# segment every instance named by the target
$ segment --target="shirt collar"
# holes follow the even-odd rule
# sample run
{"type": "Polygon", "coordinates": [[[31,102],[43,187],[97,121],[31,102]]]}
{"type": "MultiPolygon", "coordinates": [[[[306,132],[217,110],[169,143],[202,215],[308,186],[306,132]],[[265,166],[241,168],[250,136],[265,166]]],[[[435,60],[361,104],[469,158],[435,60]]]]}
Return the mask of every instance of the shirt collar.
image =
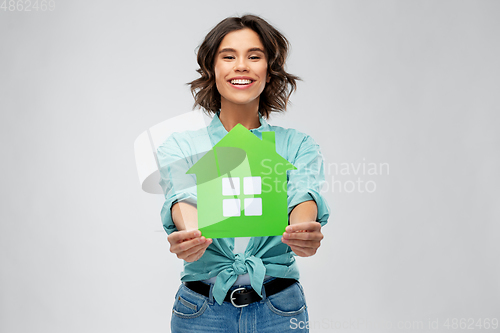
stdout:
{"type": "MultiPolygon", "coordinates": [[[[228,133],[228,132],[223,125],[219,119],[220,111],[217,111],[212,120],[209,126],[209,132],[213,138],[215,142],[212,142],[214,145],[228,133]]],[[[250,129],[251,132],[255,134],[256,132],[260,133],[264,131],[269,131],[269,124],[265,120],[259,112],[259,120],[261,125],[258,128],[250,129]]]]}

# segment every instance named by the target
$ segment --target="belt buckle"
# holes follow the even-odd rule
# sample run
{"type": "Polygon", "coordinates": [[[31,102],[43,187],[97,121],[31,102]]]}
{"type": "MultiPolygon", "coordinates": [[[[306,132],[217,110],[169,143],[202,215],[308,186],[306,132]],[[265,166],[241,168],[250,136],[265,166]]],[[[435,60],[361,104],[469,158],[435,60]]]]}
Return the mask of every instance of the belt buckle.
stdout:
{"type": "Polygon", "coordinates": [[[234,306],[239,308],[241,307],[245,307],[249,305],[249,304],[238,305],[234,303],[234,300],[237,299],[233,297],[233,294],[237,291],[246,290],[245,288],[241,287],[236,289],[235,289],[231,292],[230,297],[231,302],[233,305],[234,306]]]}

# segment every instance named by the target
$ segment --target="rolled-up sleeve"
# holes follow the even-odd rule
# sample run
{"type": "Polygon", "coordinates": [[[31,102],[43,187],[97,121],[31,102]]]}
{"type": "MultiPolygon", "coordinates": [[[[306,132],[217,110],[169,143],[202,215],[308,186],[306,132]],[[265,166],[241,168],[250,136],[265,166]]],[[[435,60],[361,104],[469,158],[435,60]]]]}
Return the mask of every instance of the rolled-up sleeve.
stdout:
{"type": "Polygon", "coordinates": [[[325,181],[324,168],[324,160],[318,144],[311,137],[306,135],[302,140],[298,146],[294,160],[292,162],[297,169],[289,171],[288,178],[288,214],[292,211],[295,206],[305,201],[314,200],[316,203],[318,211],[317,220],[323,226],[327,223],[330,213],[330,209],[324,197],[320,192],[325,181]]]}
{"type": "Polygon", "coordinates": [[[165,201],[161,210],[161,219],[165,231],[169,234],[177,230],[172,218],[171,211],[173,204],[180,201],[185,201],[196,205],[197,200],[196,183],[196,179],[194,175],[185,173],[191,167],[192,163],[189,157],[181,150],[182,142],[175,134],[170,136],[162,145],[158,147],[157,152],[160,176],[159,183],[163,190],[165,197],[165,201]]]}

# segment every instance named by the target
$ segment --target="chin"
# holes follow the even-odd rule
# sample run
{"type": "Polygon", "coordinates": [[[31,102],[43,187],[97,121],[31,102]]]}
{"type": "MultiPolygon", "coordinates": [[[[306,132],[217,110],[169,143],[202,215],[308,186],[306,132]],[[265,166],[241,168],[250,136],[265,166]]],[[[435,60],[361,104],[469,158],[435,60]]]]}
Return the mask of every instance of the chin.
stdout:
{"type": "MultiPolygon", "coordinates": [[[[252,105],[251,104],[255,103],[255,100],[227,100],[226,98],[226,103],[228,104],[232,104],[240,106],[252,105]]],[[[258,104],[258,101],[257,102],[258,104]]]]}

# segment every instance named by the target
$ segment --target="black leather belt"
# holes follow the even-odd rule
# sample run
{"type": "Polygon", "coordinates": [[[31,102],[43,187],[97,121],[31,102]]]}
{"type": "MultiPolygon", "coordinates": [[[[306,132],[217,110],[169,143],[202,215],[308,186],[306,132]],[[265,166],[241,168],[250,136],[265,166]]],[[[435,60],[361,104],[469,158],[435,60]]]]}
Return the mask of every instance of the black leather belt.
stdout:
{"type": "MultiPolygon", "coordinates": [[[[251,303],[262,300],[262,299],[254,289],[238,288],[228,291],[224,301],[232,303],[236,307],[244,307],[251,303]]],[[[264,283],[266,297],[277,293],[285,289],[298,281],[294,279],[276,278],[268,282],[264,283]]],[[[200,281],[191,281],[189,282],[184,282],[185,286],[193,291],[205,296],[209,298],[210,285],[204,283],[200,281]]]]}

